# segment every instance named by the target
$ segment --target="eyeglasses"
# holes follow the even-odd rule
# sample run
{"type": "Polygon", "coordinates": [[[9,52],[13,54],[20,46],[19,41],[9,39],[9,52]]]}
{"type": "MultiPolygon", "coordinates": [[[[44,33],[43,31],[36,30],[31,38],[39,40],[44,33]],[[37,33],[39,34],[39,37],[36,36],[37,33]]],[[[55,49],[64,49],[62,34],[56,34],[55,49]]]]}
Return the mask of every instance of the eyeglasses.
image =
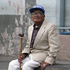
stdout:
{"type": "Polygon", "coordinates": [[[40,16],[41,15],[45,15],[43,13],[39,12],[33,12],[32,15],[36,15],[40,16]]]}

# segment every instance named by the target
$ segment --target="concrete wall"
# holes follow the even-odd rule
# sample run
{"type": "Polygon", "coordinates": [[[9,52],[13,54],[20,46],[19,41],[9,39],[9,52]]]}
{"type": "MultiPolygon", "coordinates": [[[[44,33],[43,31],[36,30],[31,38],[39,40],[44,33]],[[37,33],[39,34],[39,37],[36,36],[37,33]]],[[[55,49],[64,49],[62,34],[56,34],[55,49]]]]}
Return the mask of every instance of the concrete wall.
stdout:
{"type": "Polygon", "coordinates": [[[60,50],[58,54],[58,55],[57,59],[60,60],[65,60],[70,61],[70,45],[69,40],[70,42],[70,35],[60,35],[60,44],[61,42],[60,50]]]}
{"type": "Polygon", "coordinates": [[[34,5],[35,5],[36,2],[32,0],[20,0],[22,1],[18,0],[13,1],[15,0],[10,0],[4,1],[6,0],[0,0],[0,11],[1,9],[0,14],[0,55],[10,55],[11,56],[20,54],[19,53],[20,41],[20,37],[17,35],[20,33],[24,33],[24,37],[23,48],[25,46],[27,38],[27,28],[30,27],[28,26],[32,24],[32,21],[30,16],[29,9],[30,8],[34,5]],[[25,7],[23,7],[23,2],[25,5],[25,7]],[[12,11],[14,12],[11,12],[12,11]]]}
{"type": "Polygon", "coordinates": [[[24,15],[25,13],[25,0],[0,0],[0,14],[5,15],[11,15],[15,14],[13,15],[17,14],[21,14],[21,11],[24,15]]]}

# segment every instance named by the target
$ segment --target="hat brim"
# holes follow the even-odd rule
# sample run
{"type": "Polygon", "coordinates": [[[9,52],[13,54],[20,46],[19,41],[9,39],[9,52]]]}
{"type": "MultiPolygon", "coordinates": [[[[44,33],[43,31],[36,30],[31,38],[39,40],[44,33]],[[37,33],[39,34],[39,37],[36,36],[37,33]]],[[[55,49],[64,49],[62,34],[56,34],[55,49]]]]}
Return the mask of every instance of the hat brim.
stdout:
{"type": "Polygon", "coordinates": [[[40,8],[32,8],[29,10],[31,14],[34,10],[40,10],[44,12],[45,11],[40,8]]]}

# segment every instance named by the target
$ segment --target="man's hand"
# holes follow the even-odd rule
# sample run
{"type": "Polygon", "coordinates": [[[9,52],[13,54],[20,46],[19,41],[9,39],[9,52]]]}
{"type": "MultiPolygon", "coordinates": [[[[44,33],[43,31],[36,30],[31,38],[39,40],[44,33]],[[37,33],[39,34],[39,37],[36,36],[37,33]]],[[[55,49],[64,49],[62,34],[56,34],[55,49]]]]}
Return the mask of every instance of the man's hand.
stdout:
{"type": "Polygon", "coordinates": [[[50,64],[46,62],[42,62],[44,63],[41,63],[41,69],[44,70],[47,65],[48,65],[50,64]]]}
{"type": "Polygon", "coordinates": [[[21,54],[23,55],[18,55],[18,61],[21,62],[22,62],[22,60],[26,57],[25,54],[21,54]]]}

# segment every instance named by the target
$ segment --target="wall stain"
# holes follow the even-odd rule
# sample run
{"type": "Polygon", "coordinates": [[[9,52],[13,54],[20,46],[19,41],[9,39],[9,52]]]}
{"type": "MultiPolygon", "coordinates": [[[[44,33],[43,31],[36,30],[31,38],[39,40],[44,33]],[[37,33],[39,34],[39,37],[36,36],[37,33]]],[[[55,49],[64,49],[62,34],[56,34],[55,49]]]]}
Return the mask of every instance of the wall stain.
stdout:
{"type": "Polygon", "coordinates": [[[33,25],[33,23],[30,16],[29,9],[34,5],[34,1],[33,3],[28,0],[25,2],[25,6],[26,4],[25,9],[25,15],[23,15],[23,0],[14,0],[16,1],[12,0],[8,0],[9,6],[13,6],[14,7],[15,15],[3,15],[1,16],[0,14],[0,19],[1,17],[0,21],[2,25],[3,26],[0,26],[1,27],[0,30],[1,34],[0,35],[1,42],[0,40],[0,55],[5,55],[14,56],[19,54],[20,48],[20,37],[17,35],[20,33],[24,33],[23,47],[24,49],[27,39],[27,32],[28,28],[32,23],[33,25]]]}

